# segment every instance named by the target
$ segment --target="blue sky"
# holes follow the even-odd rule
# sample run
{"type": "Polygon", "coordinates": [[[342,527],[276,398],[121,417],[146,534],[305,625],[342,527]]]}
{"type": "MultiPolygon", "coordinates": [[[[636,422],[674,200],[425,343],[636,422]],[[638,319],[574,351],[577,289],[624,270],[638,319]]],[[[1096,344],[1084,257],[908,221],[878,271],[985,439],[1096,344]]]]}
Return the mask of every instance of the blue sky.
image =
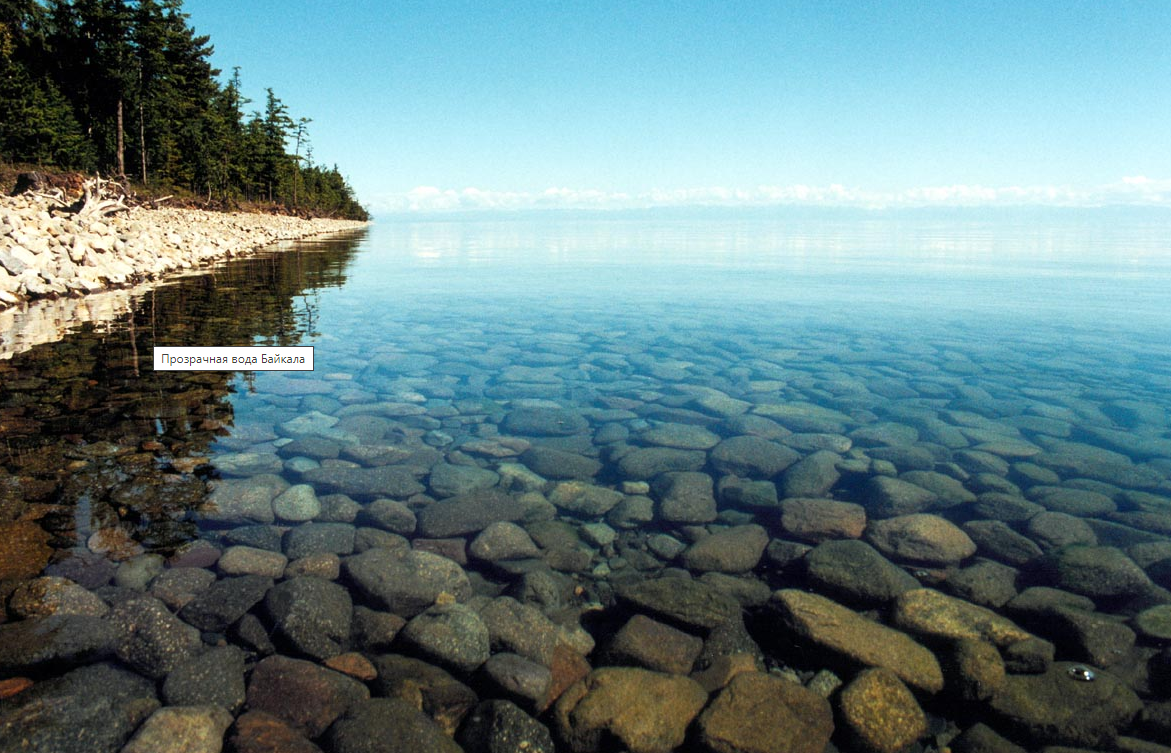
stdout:
{"type": "Polygon", "coordinates": [[[612,207],[689,204],[841,204],[845,205],[1171,203],[1171,3],[1164,0],[910,0],[638,1],[449,2],[433,1],[186,0],[184,7],[197,31],[212,36],[217,68],[240,67],[246,93],[259,109],[271,85],[296,117],[309,117],[315,158],[339,165],[374,211],[562,206],[612,207]]]}

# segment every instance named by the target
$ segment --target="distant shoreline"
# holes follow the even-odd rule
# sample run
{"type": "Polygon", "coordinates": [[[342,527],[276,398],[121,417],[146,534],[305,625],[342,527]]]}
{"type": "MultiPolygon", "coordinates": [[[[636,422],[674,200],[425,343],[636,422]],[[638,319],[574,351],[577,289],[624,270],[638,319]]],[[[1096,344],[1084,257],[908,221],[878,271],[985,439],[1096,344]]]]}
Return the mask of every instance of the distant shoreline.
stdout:
{"type": "Polygon", "coordinates": [[[109,217],[84,217],[54,210],[49,200],[27,194],[0,198],[0,310],[42,298],[78,297],[99,291],[122,288],[162,278],[173,273],[205,267],[227,259],[247,255],[277,241],[292,240],[362,228],[370,223],[355,220],[313,219],[254,213],[224,213],[201,210],[166,208],[155,209],[133,208],[109,217]]]}

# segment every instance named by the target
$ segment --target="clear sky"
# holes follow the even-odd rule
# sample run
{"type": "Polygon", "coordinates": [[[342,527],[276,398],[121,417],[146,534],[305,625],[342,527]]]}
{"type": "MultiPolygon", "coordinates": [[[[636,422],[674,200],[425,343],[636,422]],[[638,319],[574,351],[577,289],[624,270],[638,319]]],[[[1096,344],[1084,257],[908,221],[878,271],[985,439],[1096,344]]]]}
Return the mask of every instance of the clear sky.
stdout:
{"type": "Polygon", "coordinates": [[[880,205],[930,203],[1171,203],[1171,3],[1166,0],[532,0],[329,0],[185,0],[195,30],[212,37],[215,65],[226,72],[240,65],[245,92],[259,109],[270,86],[296,117],[309,117],[315,159],[337,164],[374,211],[546,206],[627,206],[699,203],[834,203],[880,205]]]}

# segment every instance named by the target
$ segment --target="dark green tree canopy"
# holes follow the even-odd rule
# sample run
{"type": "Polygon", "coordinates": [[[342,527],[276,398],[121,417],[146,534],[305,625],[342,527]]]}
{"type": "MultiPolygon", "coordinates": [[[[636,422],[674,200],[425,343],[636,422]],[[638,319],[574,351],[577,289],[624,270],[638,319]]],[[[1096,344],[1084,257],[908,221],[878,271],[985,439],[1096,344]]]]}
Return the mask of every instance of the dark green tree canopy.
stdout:
{"type": "Polygon", "coordinates": [[[181,190],[211,202],[234,206],[240,202],[268,203],[306,214],[367,218],[339,169],[316,166],[307,156],[309,118],[294,119],[272,89],[267,89],[264,111],[244,115],[238,68],[225,84],[210,61],[213,50],[209,37],[196,34],[177,0],[0,0],[0,141],[0,161],[119,174],[151,188],[181,190]]]}

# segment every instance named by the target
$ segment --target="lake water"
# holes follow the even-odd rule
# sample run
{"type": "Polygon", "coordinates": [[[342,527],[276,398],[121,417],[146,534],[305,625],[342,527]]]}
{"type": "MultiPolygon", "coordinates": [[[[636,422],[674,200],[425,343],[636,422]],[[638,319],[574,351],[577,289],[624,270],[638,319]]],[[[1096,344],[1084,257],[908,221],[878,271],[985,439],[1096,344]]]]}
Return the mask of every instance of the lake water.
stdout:
{"type": "MultiPolygon", "coordinates": [[[[346,753],[345,724],[366,724],[352,701],[299,708],[307,687],[334,699],[354,694],[289,659],[328,663],[380,698],[422,693],[422,709],[469,750],[480,750],[492,719],[531,724],[515,707],[473,706],[477,700],[509,699],[542,724],[527,730],[537,749],[592,750],[612,739],[649,750],[713,745],[721,714],[741,714],[715,678],[738,652],[782,682],[804,682],[811,698],[788,726],[741,733],[824,741],[837,714],[830,749],[861,750],[875,734],[926,750],[991,750],[984,734],[999,734],[1031,750],[1053,742],[1093,749],[1122,737],[1171,738],[1171,295],[1171,232],[1167,224],[1091,215],[1061,219],[516,219],[378,223],[355,235],[302,243],[135,295],[126,314],[0,361],[0,531],[11,544],[0,562],[7,611],[0,674],[35,682],[0,705],[2,723],[51,750],[66,724],[105,725],[95,749],[117,750],[146,715],[131,697],[91,718],[66,690],[130,671],[160,685],[141,694],[171,706],[210,701],[232,712],[267,710],[329,749],[346,753]],[[315,345],[315,372],[177,373],[151,370],[154,345],[315,345]],[[633,665],[679,677],[703,668],[701,703],[691,710],[655,706],[651,675],[618,675],[546,706],[585,671],[633,665]],[[650,743],[616,719],[596,719],[581,708],[619,697],[641,717],[684,720],[650,743]],[[191,675],[202,660],[238,695],[205,697],[191,675]],[[429,674],[437,666],[468,685],[456,693],[429,674]],[[912,648],[873,628],[879,622],[916,638],[912,648]],[[28,708],[56,699],[58,711],[32,719],[28,708]],[[873,715],[900,717],[894,731],[875,729],[873,715]],[[108,638],[93,639],[97,619],[115,628],[108,638]],[[891,678],[904,691],[866,692],[891,678]]],[[[246,741],[252,728],[240,722],[229,734],[246,741]]]]}

